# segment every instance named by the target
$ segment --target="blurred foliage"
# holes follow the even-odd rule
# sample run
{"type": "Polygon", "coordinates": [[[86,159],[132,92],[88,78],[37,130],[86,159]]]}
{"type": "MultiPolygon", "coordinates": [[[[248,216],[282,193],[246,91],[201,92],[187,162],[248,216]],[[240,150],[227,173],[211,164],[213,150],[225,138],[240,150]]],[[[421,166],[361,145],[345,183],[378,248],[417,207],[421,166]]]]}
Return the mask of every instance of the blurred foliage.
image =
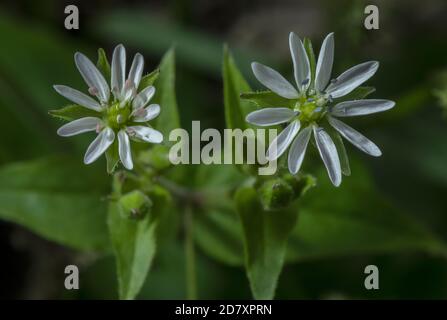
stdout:
{"type": "MultiPolygon", "coordinates": [[[[242,114],[223,109],[223,96],[238,102],[227,104],[233,106],[247,103],[234,98],[242,91],[234,84],[244,78],[246,88],[260,89],[250,72],[250,62],[256,60],[275,66],[291,75],[290,61],[273,44],[270,51],[260,50],[255,41],[242,46],[230,35],[239,33],[237,21],[250,20],[253,27],[240,26],[249,38],[277,44],[276,37],[286,44],[286,35],[291,29],[304,36],[297,24],[285,22],[267,35],[256,35],[266,22],[255,17],[280,6],[290,11],[310,9],[300,1],[294,4],[285,1],[274,5],[264,0],[237,13],[239,20],[228,18],[228,25],[220,26],[221,32],[207,31],[202,24],[211,24],[218,13],[204,9],[202,16],[195,11],[199,5],[191,3],[186,15],[196,12],[190,19],[175,21],[169,8],[179,8],[177,0],[167,7],[160,2],[146,5],[129,6],[125,9],[98,7],[82,20],[80,32],[63,30],[63,5],[49,0],[41,9],[26,0],[23,9],[1,7],[0,26],[2,45],[0,52],[0,125],[3,135],[0,145],[0,218],[6,221],[7,231],[12,233],[13,223],[21,225],[41,237],[82,252],[93,251],[96,257],[82,265],[82,286],[79,292],[61,292],[60,297],[89,299],[96,298],[116,298],[115,267],[106,222],[111,178],[106,175],[103,161],[88,168],[81,163],[90,135],[67,140],[57,137],[55,130],[62,123],[48,117],[47,112],[67,102],[52,90],[52,84],[67,84],[85,91],[85,86],[73,63],[73,52],[82,51],[93,57],[95,48],[102,45],[110,58],[110,49],[118,42],[142,52],[148,61],[147,70],[152,70],[165,52],[174,45],[178,62],[175,82],[179,116],[171,110],[164,115],[173,118],[161,125],[167,131],[170,121],[179,122],[188,130],[192,119],[199,119],[209,127],[224,128],[225,114],[228,122],[239,122],[247,110],[257,106],[248,102],[242,114]],[[226,50],[224,63],[241,70],[226,74],[226,89],[221,90],[222,45],[228,42],[234,57],[230,59],[226,50]],[[48,18],[52,10],[57,12],[57,19],[48,18]]],[[[320,39],[329,31],[336,31],[336,73],[360,60],[375,59],[381,61],[381,67],[371,82],[382,97],[396,100],[396,106],[391,112],[369,119],[354,119],[355,126],[374,139],[385,153],[381,159],[369,159],[355,151],[349,153],[352,173],[338,189],[331,188],[317,156],[305,162],[305,170],[316,174],[318,185],[296,203],[298,224],[290,232],[289,245],[284,257],[286,265],[278,281],[276,298],[447,298],[447,264],[446,259],[447,203],[444,196],[447,188],[447,123],[436,105],[445,105],[445,81],[435,76],[446,67],[447,44],[441,22],[446,11],[445,2],[434,0],[432,12],[426,12],[415,2],[396,1],[381,7],[381,30],[368,32],[362,28],[364,1],[317,2],[313,5],[318,10],[331,13],[309,27],[312,39],[320,39]],[[368,264],[377,264],[381,272],[381,289],[373,292],[365,291],[363,269],[368,264]],[[415,45],[415,39],[424,39],[424,45],[415,45]]],[[[250,221],[258,212],[248,211],[243,224],[230,201],[244,175],[230,166],[180,166],[168,174],[172,179],[209,199],[194,210],[194,240],[197,247],[197,277],[199,298],[251,298],[250,290],[244,271],[244,228],[257,228],[250,221]]],[[[131,297],[142,287],[139,298],[184,298],[186,294],[182,224],[178,207],[169,209],[158,222],[157,247],[148,278],[129,279],[127,269],[130,265],[122,265],[121,297],[131,297]]],[[[140,254],[132,239],[153,232],[149,214],[148,223],[140,231],[118,224],[114,230],[128,234],[130,248],[115,248],[125,264],[130,260],[124,255],[130,251],[140,254]]],[[[15,263],[12,244],[4,242],[5,259],[15,263]]],[[[171,82],[169,90],[174,90],[173,72],[157,81],[171,82]]],[[[15,267],[8,275],[19,280],[24,276],[15,267]]],[[[157,99],[173,99],[173,95],[160,92],[157,99]]],[[[227,8],[229,4],[219,3],[206,6],[227,8]]],[[[7,294],[14,291],[6,285],[2,290],[7,294]]],[[[176,100],[160,104],[176,105],[176,100]]],[[[314,50],[319,50],[319,44],[314,41],[314,50]]]]}

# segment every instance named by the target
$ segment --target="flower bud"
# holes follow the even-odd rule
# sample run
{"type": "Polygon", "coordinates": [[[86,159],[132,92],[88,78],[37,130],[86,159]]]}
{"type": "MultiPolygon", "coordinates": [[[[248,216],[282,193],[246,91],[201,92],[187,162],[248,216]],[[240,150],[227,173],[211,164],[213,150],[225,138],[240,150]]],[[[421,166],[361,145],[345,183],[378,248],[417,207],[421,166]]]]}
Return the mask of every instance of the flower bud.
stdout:
{"type": "Polygon", "coordinates": [[[298,198],[305,194],[308,190],[316,185],[316,180],[313,176],[309,175],[294,175],[287,173],[282,176],[283,179],[290,185],[293,190],[294,194],[294,199],[298,198]]]}
{"type": "Polygon", "coordinates": [[[124,217],[132,219],[141,219],[150,213],[152,205],[152,200],[139,190],[135,190],[121,196],[119,200],[119,204],[121,207],[121,212],[124,217]]]}
{"type": "Polygon", "coordinates": [[[284,208],[288,206],[292,202],[294,198],[294,191],[292,187],[288,182],[283,179],[279,178],[269,180],[265,181],[259,188],[261,202],[265,210],[272,210],[284,208]]]}

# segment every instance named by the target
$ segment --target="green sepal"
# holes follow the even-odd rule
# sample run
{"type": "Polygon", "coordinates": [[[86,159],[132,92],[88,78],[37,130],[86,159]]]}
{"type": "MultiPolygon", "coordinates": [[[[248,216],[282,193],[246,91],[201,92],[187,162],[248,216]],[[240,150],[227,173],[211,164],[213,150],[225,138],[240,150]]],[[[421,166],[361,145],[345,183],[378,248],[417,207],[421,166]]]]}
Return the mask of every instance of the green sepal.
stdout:
{"type": "Polygon", "coordinates": [[[101,113],[84,107],[79,105],[73,104],[61,108],[61,109],[50,110],[48,113],[53,117],[67,121],[72,121],[80,118],[87,117],[94,117],[101,118],[102,114],[101,113]]]}
{"type": "Polygon", "coordinates": [[[303,44],[308,57],[310,66],[311,74],[310,84],[309,89],[314,89],[316,72],[316,60],[315,55],[311,41],[309,38],[304,38],[303,44]]]}
{"type": "Polygon", "coordinates": [[[111,79],[111,68],[109,63],[105,52],[104,49],[100,48],[98,50],[98,54],[97,67],[103,75],[106,80],[111,79]]]}
{"type": "Polygon", "coordinates": [[[293,175],[289,173],[287,173],[282,176],[282,179],[288,183],[292,188],[294,193],[294,199],[298,199],[299,198],[305,194],[312,188],[316,186],[316,178],[313,176],[309,174],[302,174],[300,173],[296,175],[293,175]]]}
{"type": "Polygon", "coordinates": [[[370,86],[360,86],[355,89],[350,93],[346,95],[336,99],[334,99],[334,104],[344,101],[358,100],[366,98],[368,95],[372,94],[376,90],[374,87],[370,86]]]}
{"type": "Polygon", "coordinates": [[[284,107],[293,108],[297,101],[284,98],[271,91],[267,91],[245,92],[240,95],[241,99],[247,100],[259,107],[284,107]]]}
{"type": "Polygon", "coordinates": [[[139,92],[149,86],[152,86],[157,79],[160,73],[160,69],[158,68],[156,69],[150,73],[142,77],[138,88],[138,92],[139,92]]]}
{"type": "Polygon", "coordinates": [[[262,205],[265,211],[278,209],[285,208],[290,204],[294,197],[294,192],[291,185],[284,180],[280,178],[275,178],[266,181],[260,186],[259,190],[259,194],[262,205]]]}
{"type": "Polygon", "coordinates": [[[109,174],[113,174],[120,160],[119,156],[117,139],[115,139],[111,146],[107,149],[105,153],[107,165],[107,173],[109,174]]]}

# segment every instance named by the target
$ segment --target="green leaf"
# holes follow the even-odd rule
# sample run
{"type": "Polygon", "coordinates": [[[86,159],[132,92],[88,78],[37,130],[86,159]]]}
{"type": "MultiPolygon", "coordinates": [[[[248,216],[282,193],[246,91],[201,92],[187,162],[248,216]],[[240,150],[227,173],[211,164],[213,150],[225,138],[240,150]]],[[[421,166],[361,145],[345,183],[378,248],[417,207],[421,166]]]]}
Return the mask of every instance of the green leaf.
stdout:
{"type": "Polygon", "coordinates": [[[180,127],[180,122],[177,105],[175,90],[175,53],[173,49],[170,49],[163,58],[160,65],[160,74],[155,83],[156,91],[154,99],[154,103],[158,103],[161,108],[161,113],[155,120],[156,128],[162,132],[166,141],[171,130],[180,127]]]}
{"type": "Polygon", "coordinates": [[[245,259],[245,265],[252,292],[255,299],[273,299],[278,279],[284,263],[286,251],[287,240],[296,223],[298,212],[294,208],[279,210],[265,211],[260,203],[257,192],[253,187],[243,187],[237,191],[235,198],[237,209],[241,219],[244,237],[245,259]]]}
{"type": "Polygon", "coordinates": [[[255,92],[245,92],[240,95],[241,99],[247,100],[259,107],[284,107],[293,108],[296,102],[296,101],[284,98],[271,91],[259,91],[255,92]]]}
{"type": "Polygon", "coordinates": [[[66,157],[53,157],[49,158],[12,164],[0,168],[0,218],[22,225],[45,238],[76,249],[85,250],[106,250],[109,246],[106,225],[106,204],[102,199],[107,193],[107,179],[102,175],[97,174],[97,168],[85,167],[80,160],[75,162],[66,157]]]}
{"type": "Polygon", "coordinates": [[[134,181],[127,181],[125,172],[118,172],[114,177],[113,187],[114,191],[112,200],[109,204],[108,223],[110,237],[116,261],[119,295],[120,299],[133,299],[138,295],[150,269],[156,250],[156,243],[161,240],[158,233],[167,215],[173,211],[172,200],[169,193],[165,189],[150,183],[150,186],[143,186],[144,190],[135,189],[122,194],[130,185],[134,185],[134,181]]]}
{"type": "Polygon", "coordinates": [[[350,93],[342,97],[335,99],[334,98],[334,103],[339,103],[337,102],[356,100],[363,99],[365,98],[376,90],[374,87],[368,86],[360,86],[362,87],[358,87],[355,89],[350,93]]]}
{"type": "Polygon", "coordinates": [[[115,170],[120,160],[119,155],[118,147],[118,143],[117,139],[115,139],[112,145],[107,149],[105,153],[107,166],[107,173],[110,174],[114,173],[115,170]]]}
{"type": "Polygon", "coordinates": [[[248,127],[245,121],[245,116],[247,105],[247,101],[241,101],[240,96],[242,92],[251,91],[249,86],[238,69],[227,47],[224,47],[223,66],[224,98],[226,127],[233,129],[238,128],[243,130],[248,127]]]}
{"type": "Polygon", "coordinates": [[[67,121],[70,121],[78,119],[84,117],[96,117],[100,118],[102,117],[101,113],[95,111],[84,107],[83,106],[72,104],[74,105],[69,105],[64,107],[60,109],[52,110],[49,111],[49,114],[54,117],[57,118],[67,121]]]}
{"type": "Polygon", "coordinates": [[[160,71],[158,68],[156,69],[150,73],[142,77],[138,88],[138,92],[142,91],[144,89],[149,86],[153,85],[154,83],[157,79],[160,73],[160,71]]]}
{"type": "Polygon", "coordinates": [[[113,246],[116,260],[120,299],[132,299],[136,297],[143,284],[152,262],[156,250],[155,237],[155,233],[157,222],[152,220],[150,214],[141,220],[135,220],[124,217],[125,213],[122,212],[123,208],[117,202],[111,202],[109,208],[108,223],[111,241],[113,246]]]}
{"type": "Polygon", "coordinates": [[[311,73],[310,86],[311,90],[314,86],[314,84],[316,73],[316,62],[315,55],[312,44],[309,38],[304,38],[303,44],[309,59],[311,73]]]}
{"type": "Polygon", "coordinates": [[[114,187],[113,201],[109,202],[108,224],[110,237],[115,256],[117,271],[119,294],[120,299],[134,299],[140,291],[150,269],[156,250],[157,230],[161,219],[167,211],[171,211],[170,200],[169,196],[164,189],[153,186],[153,188],[144,193],[140,190],[134,190],[122,195],[122,178],[121,174],[117,173],[114,178],[113,188],[114,187]]]}
{"type": "Polygon", "coordinates": [[[111,68],[108,61],[107,57],[104,50],[101,48],[99,48],[98,51],[98,55],[97,66],[98,68],[101,72],[106,80],[107,82],[110,78],[111,80],[111,68]]]}

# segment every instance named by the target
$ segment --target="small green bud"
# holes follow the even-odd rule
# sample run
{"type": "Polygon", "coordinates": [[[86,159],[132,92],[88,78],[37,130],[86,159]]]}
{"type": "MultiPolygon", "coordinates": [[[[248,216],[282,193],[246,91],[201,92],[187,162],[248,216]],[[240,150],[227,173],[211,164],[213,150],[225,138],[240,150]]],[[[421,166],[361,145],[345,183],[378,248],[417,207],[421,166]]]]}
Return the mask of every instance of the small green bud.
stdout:
{"type": "Polygon", "coordinates": [[[150,213],[152,205],[151,199],[142,192],[138,190],[134,190],[120,197],[119,202],[122,209],[121,211],[124,217],[132,219],[141,219],[146,215],[150,213]]]}
{"type": "Polygon", "coordinates": [[[282,176],[283,179],[292,187],[294,194],[294,199],[298,198],[305,194],[308,190],[316,185],[316,179],[311,175],[294,175],[287,173],[282,176]]]}
{"type": "Polygon", "coordinates": [[[292,187],[288,182],[283,179],[279,178],[274,179],[265,181],[259,188],[261,202],[265,210],[271,210],[284,208],[288,206],[292,202],[294,198],[294,191],[292,187]]]}

